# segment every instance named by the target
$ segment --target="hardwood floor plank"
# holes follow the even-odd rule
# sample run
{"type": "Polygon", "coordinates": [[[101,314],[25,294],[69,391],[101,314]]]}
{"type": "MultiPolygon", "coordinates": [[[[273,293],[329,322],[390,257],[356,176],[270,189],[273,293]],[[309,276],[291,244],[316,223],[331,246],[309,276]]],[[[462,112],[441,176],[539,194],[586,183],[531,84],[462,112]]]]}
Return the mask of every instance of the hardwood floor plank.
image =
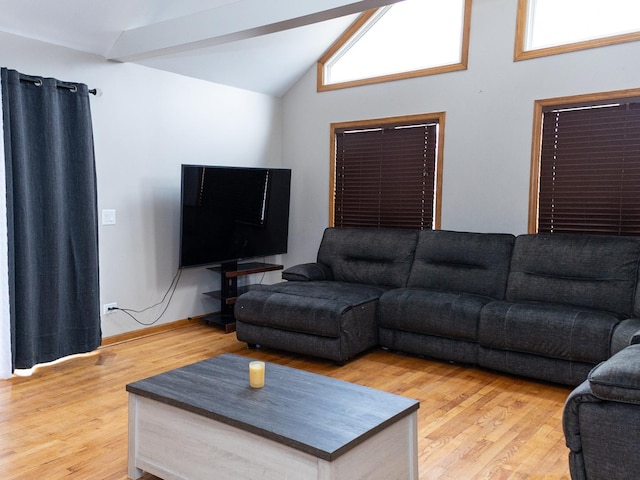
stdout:
{"type": "MultiPolygon", "coordinates": [[[[417,399],[422,403],[418,413],[418,446],[420,479],[425,480],[513,480],[530,479],[569,480],[567,453],[561,428],[562,407],[571,389],[503,375],[471,367],[451,364],[375,349],[340,367],[326,361],[270,350],[249,350],[232,335],[201,324],[190,324],[175,330],[157,333],[152,336],[104,346],[95,352],[37,369],[31,377],[16,377],[0,383],[0,479],[45,479],[126,480],[128,397],[124,387],[128,383],[224,353],[235,353],[310,371],[417,399]]],[[[150,480],[157,478],[147,474],[143,478],[150,480]]]]}

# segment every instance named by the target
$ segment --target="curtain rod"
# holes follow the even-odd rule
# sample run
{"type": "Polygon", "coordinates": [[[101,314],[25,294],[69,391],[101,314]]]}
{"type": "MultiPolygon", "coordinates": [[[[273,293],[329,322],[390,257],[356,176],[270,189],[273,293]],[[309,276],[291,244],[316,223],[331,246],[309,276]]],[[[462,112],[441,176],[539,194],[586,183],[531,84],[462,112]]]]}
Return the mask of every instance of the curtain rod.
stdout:
{"type": "MultiPolygon", "coordinates": [[[[20,74],[20,80],[33,82],[37,86],[43,86],[43,79],[40,77],[33,77],[22,74],[20,74]]],[[[77,92],[77,85],[73,84],[69,84],[58,81],[56,81],[56,86],[59,88],[64,88],[68,89],[73,92],[77,92]]],[[[102,96],[102,91],[98,88],[88,89],[88,93],[97,96],[102,96]]]]}

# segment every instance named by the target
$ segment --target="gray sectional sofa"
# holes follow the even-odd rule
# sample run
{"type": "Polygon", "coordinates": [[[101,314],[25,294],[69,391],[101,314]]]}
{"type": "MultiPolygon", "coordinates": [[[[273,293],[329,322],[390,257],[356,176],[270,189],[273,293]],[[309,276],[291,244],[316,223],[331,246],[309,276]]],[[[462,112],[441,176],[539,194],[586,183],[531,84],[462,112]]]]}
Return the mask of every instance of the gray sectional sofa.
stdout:
{"type": "Polygon", "coordinates": [[[622,237],[552,234],[520,235],[458,232],[438,230],[413,231],[382,229],[328,228],[324,233],[315,262],[292,267],[283,271],[283,282],[240,295],[235,306],[237,338],[252,346],[259,345],[329,359],[339,364],[375,346],[444,360],[475,364],[487,368],[573,386],[583,383],[591,369],[640,338],[640,297],[637,293],[640,262],[640,240],[622,237]]]}

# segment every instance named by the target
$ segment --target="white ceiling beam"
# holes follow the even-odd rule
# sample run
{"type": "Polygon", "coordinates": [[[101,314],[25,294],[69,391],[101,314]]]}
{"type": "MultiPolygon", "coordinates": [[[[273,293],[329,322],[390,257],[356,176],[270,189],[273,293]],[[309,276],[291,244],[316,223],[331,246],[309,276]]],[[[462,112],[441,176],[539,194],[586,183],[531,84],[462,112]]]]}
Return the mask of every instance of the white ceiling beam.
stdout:
{"type": "Polygon", "coordinates": [[[287,30],[369,10],[396,3],[402,0],[300,0],[243,0],[194,14],[124,31],[114,45],[107,57],[110,61],[133,62],[155,57],[189,51],[287,30]]]}

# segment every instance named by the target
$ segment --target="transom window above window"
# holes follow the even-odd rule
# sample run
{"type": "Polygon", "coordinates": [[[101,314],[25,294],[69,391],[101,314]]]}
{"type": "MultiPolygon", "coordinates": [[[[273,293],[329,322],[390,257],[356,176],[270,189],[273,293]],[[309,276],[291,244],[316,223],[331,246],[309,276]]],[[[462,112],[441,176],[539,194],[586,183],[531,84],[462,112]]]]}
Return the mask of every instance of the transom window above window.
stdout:
{"type": "Polygon", "coordinates": [[[399,79],[449,71],[466,69],[468,53],[468,40],[471,0],[405,0],[396,4],[364,13],[318,62],[318,90],[326,90],[399,79]]]}
{"type": "Polygon", "coordinates": [[[631,41],[640,40],[640,1],[636,0],[545,0],[519,0],[515,56],[517,60],[631,41]]]}

